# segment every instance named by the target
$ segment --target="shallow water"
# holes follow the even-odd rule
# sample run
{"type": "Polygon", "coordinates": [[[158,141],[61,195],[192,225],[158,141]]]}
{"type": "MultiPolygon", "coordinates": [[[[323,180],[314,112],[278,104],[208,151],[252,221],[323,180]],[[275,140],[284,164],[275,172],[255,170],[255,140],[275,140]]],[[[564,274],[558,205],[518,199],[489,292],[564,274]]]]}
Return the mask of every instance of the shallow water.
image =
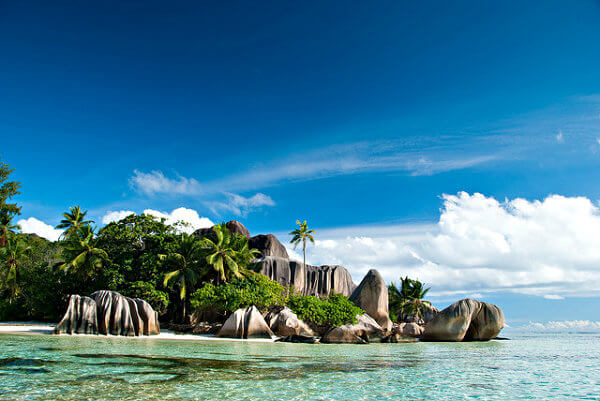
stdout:
{"type": "Polygon", "coordinates": [[[428,343],[349,345],[319,345],[272,343],[188,341],[70,336],[0,334],[0,400],[203,400],[208,399],[231,400],[378,400],[387,399],[430,400],[463,399],[501,400],[536,399],[577,399],[600,400],[600,334],[547,335],[541,336],[515,335],[512,340],[481,343],[428,343]]]}

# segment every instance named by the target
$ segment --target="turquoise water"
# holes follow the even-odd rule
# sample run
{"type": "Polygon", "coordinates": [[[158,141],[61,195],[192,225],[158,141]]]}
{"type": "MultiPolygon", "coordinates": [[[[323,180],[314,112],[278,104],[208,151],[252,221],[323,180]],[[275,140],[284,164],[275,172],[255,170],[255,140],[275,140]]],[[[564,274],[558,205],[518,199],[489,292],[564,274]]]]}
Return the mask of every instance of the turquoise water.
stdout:
{"type": "Polygon", "coordinates": [[[383,400],[387,399],[426,400],[474,399],[489,400],[550,399],[564,400],[577,399],[600,400],[600,334],[545,335],[541,336],[514,335],[512,340],[481,343],[426,343],[350,345],[315,345],[301,344],[164,340],[68,336],[0,334],[0,400],[196,400],[383,400]]]}

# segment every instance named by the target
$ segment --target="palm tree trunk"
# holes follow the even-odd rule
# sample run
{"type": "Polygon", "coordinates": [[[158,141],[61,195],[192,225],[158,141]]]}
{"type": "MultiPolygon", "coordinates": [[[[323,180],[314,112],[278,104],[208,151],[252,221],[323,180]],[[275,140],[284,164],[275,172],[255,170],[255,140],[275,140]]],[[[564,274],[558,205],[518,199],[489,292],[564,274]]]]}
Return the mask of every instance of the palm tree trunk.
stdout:
{"type": "Polygon", "coordinates": [[[306,243],[306,239],[303,239],[303,264],[305,268],[306,266],[306,259],[305,255],[306,243]]]}
{"type": "Polygon", "coordinates": [[[183,311],[182,318],[182,323],[185,324],[186,324],[186,302],[184,298],[183,302],[182,313],[183,311]]]}

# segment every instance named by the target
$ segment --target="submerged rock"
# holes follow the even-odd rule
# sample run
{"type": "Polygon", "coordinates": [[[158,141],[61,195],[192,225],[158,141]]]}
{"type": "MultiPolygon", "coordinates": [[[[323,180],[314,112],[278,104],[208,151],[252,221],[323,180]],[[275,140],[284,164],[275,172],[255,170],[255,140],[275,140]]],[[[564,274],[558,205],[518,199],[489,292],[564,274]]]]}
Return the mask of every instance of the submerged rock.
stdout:
{"type": "Polygon", "coordinates": [[[54,334],[109,334],[119,336],[132,336],[161,334],[158,319],[158,315],[146,301],[139,299],[134,299],[123,296],[117,292],[101,290],[93,293],[91,298],[75,295],[71,296],[66,314],[54,330],[54,334]]]}
{"type": "Polygon", "coordinates": [[[241,338],[245,339],[250,338],[266,338],[271,339],[274,335],[261,314],[255,306],[249,306],[251,307],[236,310],[225,322],[217,334],[218,337],[222,337],[241,338]]]}
{"type": "Polygon", "coordinates": [[[370,342],[381,342],[385,337],[384,331],[378,323],[373,318],[366,314],[362,315],[357,315],[356,317],[358,321],[356,324],[348,324],[341,326],[335,327],[325,333],[321,339],[321,343],[341,344],[339,343],[360,344],[364,344],[370,342]]]}
{"type": "Polygon", "coordinates": [[[313,336],[293,335],[288,335],[290,336],[282,337],[276,340],[276,342],[302,343],[310,344],[314,344],[319,342],[317,338],[313,336]]]}
{"type": "Polygon", "coordinates": [[[504,316],[502,311],[498,306],[491,304],[471,299],[464,299],[456,302],[440,312],[426,325],[425,330],[421,337],[421,340],[428,341],[485,341],[496,337],[504,326],[504,316]]]}
{"type": "Polygon", "coordinates": [[[67,311],[62,319],[54,329],[54,334],[98,334],[97,310],[95,301],[91,298],[77,295],[71,295],[67,311]]]}
{"type": "Polygon", "coordinates": [[[287,307],[285,307],[279,311],[270,312],[265,319],[270,328],[275,335],[283,337],[294,335],[297,335],[311,337],[315,336],[314,331],[291,310],[287,307]]]}
{"type": "Polygon", "coordinates": [[[371,269],[351,295],[349,299],[370,316],[385,330],[391,330],[392,326],[388,311],[388,288],[383,279],[377,270],[371,269]]]}

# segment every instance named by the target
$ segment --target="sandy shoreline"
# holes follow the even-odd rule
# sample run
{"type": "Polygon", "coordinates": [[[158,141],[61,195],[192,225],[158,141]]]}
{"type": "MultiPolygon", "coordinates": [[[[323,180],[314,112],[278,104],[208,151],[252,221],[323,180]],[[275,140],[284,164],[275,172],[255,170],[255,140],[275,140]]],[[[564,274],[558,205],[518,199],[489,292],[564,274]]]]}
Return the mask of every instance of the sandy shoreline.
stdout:
{"type": "MultiPolygon", "coordinates": [[[[73,336],[94,337],[101,337],[103,338],[110,337],[136,340],[141,339],[146,340],[150,339],[173,340],[200,341],[217,341],[250,342],[256,342],[267,343],[274,342],[276,338],[270,339],[246,339],[222,338],[209,335],[177,334],[171,331],[166,330],[155,336],[148,336],[128,337],[116,336],[76,334],[73,336]]],[[[55,324],[51,324],[28,322],[6,322],[0,324],[0,333],[13,334],[39,334],[52,335],[55,324]]],[[[69,335],[60,335],[64,337],[69,335]]]]}

